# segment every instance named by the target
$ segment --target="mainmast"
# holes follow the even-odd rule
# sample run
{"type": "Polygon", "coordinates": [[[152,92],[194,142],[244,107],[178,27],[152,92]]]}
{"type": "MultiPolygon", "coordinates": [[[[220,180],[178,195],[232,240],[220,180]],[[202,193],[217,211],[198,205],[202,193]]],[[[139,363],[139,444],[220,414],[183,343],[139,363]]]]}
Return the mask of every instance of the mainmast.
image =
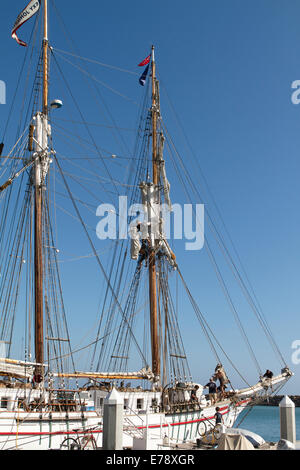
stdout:
{"type": "MultiPolygon", "coordinates": [[[[159,339],[158,330],[158,320],[157,297],[157,282],[156,275],[157,277],[156,262],[156,245],[157,241],[151,237],[151,244],[149,256],[149,289],[150,311],[151,344],[152,352],[152,371],[156,377],[160,376],[160,371],[161,367],[160,362],[159,339]]],[[[152,154],[153,176],[154,191],[156,189],[159,182],[159,176],[157,154],[157,126],[158,112],[157,103],[156,68],[154,50],[154,46],[152,46],[152,106],[151,110],[152,114],[152,154]]]]}
{"type": "Polygon", "coordinates": [[[35,246],[35,304],[35,355],[36,363],[40,364],[35,371],[35,380],[38,384],[42,382],[44,373],[42,365],[44,362],[44,306],[43,283],[43,224],[42,220],[43,200],[43,193],[45,164],[48,156],[48,1],[44,0],[44,15],[43,19],[44,25],[43,54],[43,111],[35,116],[36,128],[37,153],[40,155],[37,159],[35,163],[34,173],[35,177],[35,228],[34,232],[35,246]]]}

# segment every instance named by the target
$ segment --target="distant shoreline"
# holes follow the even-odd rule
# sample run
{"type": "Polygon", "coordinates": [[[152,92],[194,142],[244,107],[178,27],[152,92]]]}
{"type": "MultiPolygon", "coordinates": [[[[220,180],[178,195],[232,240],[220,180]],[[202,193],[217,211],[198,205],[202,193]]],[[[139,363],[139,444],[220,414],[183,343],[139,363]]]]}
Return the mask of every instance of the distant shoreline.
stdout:
{"type": "MultiPolygon", "coordinates": [[[[279,404],[284,397],[284,395],[277,395],[279,396],[269,397],[260,402],[257,406],[279,406],[279,404]]],[[[300,407],[300,396],[298,395],[288,395],[290,399],[294,402],[295,406],[296,407],[300,407]]]]}

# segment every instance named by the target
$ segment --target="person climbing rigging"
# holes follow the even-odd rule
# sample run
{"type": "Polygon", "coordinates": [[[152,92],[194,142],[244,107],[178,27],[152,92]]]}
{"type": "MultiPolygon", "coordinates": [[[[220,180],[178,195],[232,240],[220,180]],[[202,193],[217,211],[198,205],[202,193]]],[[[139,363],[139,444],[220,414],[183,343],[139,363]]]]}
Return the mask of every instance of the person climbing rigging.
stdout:
{"type": "MultiPolygon", "coordinates": [[[[142,242],[140,251],[139,252],[138,264],[138,268],[141,268],[143,261],[148,259],[149,255],[149,252],[150,240],[146,239],[142,239],[141,242],[142,242]]],[[[138,223],[136,228],[138,233],[142,233],[142,227],[140,223],[138,223]]]]}
{"type": "Polygon", "coordinates": [[[215,372],[215,374],[214,378],[219,380],[219,389],[221,394],[221,398],[224,398],[225,396],[225,391],[226,385],[229,381],[226,374],[222,364],[218,364],[216,367],[215,372]]]}

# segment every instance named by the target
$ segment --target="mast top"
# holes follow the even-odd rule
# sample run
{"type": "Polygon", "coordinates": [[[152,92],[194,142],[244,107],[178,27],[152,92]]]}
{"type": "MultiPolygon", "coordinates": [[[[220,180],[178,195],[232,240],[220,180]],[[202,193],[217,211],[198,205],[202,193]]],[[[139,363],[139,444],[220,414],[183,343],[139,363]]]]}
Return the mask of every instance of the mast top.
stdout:
{"type": "Polygon", "coordinates": [[[47,41],[47,43],[49,39],[48,36],[48,0],[44,0],[44,41],[47,41]]]}
{"type": "Polygon", "coordinates": [[[152,53],[151,51],[152,62],[155,63],[155,58],[154,49],[154,45],[152,45],[152,50],[151,48],[152,53]]]}
{"type": "Polygon", "coordinates": [[[48,74],[48,0],[44,0],[44,29],[43,52],[43,111],[44,115],[48,116],[48,86],[49,88],[48,79],[49,81],[48,74]]]}

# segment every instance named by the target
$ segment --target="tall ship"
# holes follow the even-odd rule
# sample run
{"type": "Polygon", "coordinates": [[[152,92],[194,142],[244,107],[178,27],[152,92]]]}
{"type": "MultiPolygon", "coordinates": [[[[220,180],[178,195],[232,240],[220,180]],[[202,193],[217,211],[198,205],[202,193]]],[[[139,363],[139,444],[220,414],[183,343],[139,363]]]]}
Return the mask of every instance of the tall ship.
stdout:
{"type": "MultiPolygon", "coordinates": [[[[146,434],[152,450],[196,440],[215,428],[215,414],[218,407],[226,427],[233,427],[241,413],[282,387],[293,375],[281,353],[266,321],[209,215],[210,225],[239,286],[280,363],[278,373],[262,370],[239,314],[216,265],[216,273],[241,335],[258,370],[256,383],[251,384],[244,378],[248,365],[242,371],[234,363],[239,354],[233,343],[233,360],[228,354],[199,307],[189,284],[189,272],[183,273],[180,258],[167,234],[173,209],[171,188],[180,183],[169,177],[168,168],[172,163],[191,203],[198,191],[185,162],[180,158],[171,163],[176,150],[164,121],[161,106],[156,54],[153,45],[148,57],[139,65],[146,68],[139,81],[145,90],[142,102],[136,142],[125,169],[118,167],[118,176],[114,172],[114,165],[125,162],[117,154],[106,152],[101,148],[110,145],[107,138],[99,145],[71,89],[71,80],[64,75],[59,60],[62,55],[70,63],[80,56],[56,49],[54,38],[48,39],[48,0],[33,1],[19,14],[11,36],[29,51],[39,51],[31,90],[22,108],[22,117],[16,126],[17,138],[8,152],[5,139],[1,145],[0,191],[0,450],[93,449],[102,448],[104,403],[115,389],[123,404],[123,448],[138,448],[146,434]],[[192,311],[198,324],[201,342],[207,341],[207,356],[199,352],[199,363],[208,364],[206,378],[194,380],[180,327],[185,326],[192,311]],[[80,128],[73,133],[66,131],[59,116],[62,101],[53,97],[61,90],[55,85],[60,79],[80,117],[80,128]],[[82,254],[82,247],[89,247],[89,255],[77,257],[88,259],[86,267],[63,269],[63,237],[66,248],[82,254]],[[74,347],[70,332],[70,324],[79,331],[92,330],[92,340],[74,347]],[[29,46],[18,37],[21,26],[29,20],[34,24],[29,46]],[[70,143],[71,157],[64,155],[66,141],[70,143]],[[69,308],[65,301],[65,290],[73,303],[69,308]],[[63,151],[56,142],[60,135],[64,140],[63,151]],[[234,373],[236,382],[245,384],[237,389],[232,378],[234,373]],[[88,352],[89,362],[84,365],[83,354],[88,352]],[[113,224],[117,219],[119,223],[115,234],[113,224]],[[178,292],[186,299],[178,303],[178,292]],[[97,216],[102,218],[95,231],[97,216]],[[96,209],[102,201],[110,203],[96,209]],[[38,44],[39,30],[42,41],[38,44]]],[[[195,211],[196,222],[203,233],[204,229],[200,211],[195,211]]],[[[210,243],[203,235],[210,258],[215,263],[210,243]]],[[[71,107],[68,113],[74,125],[75,120],[71,107]]],[[[97,77],[85,74],[85,78],[97,81],[97,77]]],[[[77,72],[82,72],[81,66],[76,65],[77,72]]]]}

